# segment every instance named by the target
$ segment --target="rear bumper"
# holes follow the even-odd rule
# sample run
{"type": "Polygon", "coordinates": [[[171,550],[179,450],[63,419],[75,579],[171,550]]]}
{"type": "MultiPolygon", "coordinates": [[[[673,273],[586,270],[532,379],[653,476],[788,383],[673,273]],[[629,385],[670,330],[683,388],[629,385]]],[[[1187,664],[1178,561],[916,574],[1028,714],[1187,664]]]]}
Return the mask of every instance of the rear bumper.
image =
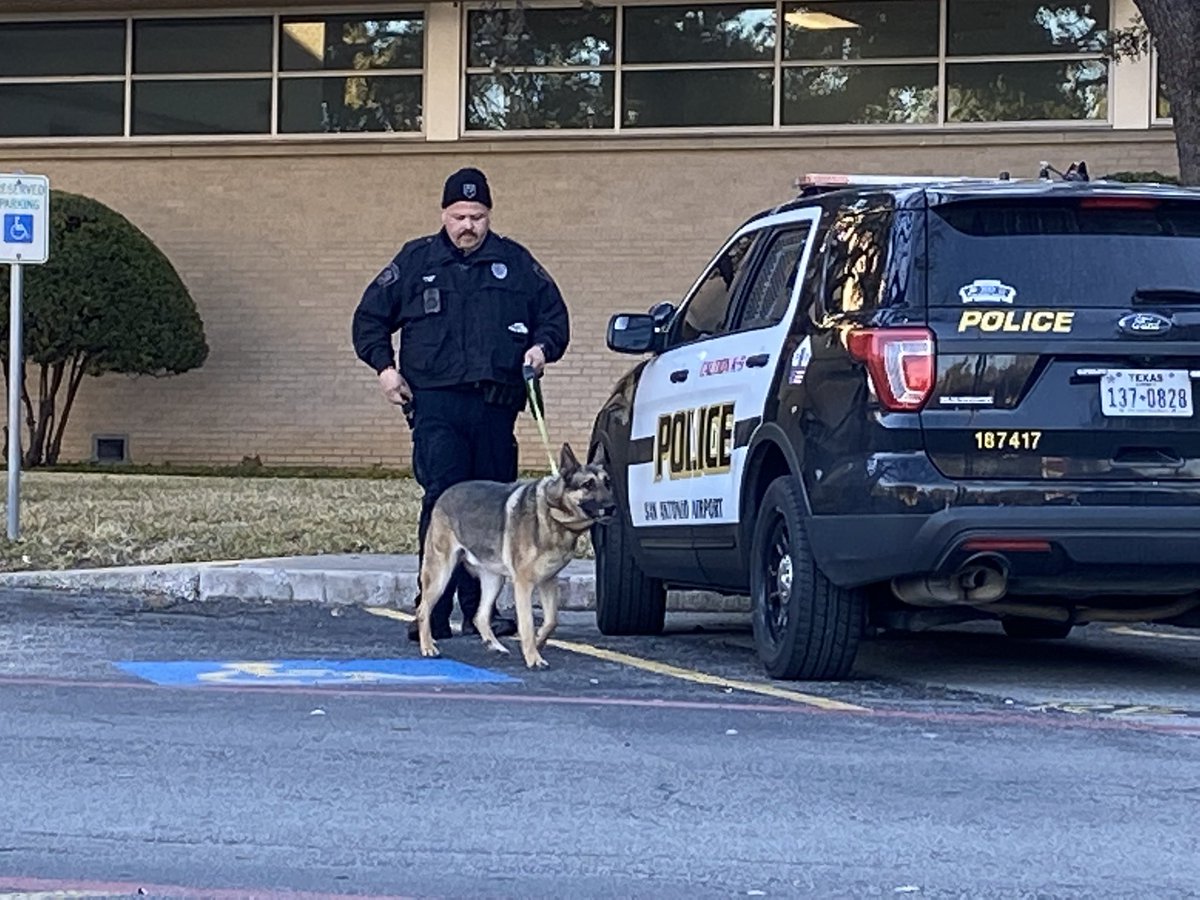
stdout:
{"type": "Polygon", "coordinates": [[[809,540],[816,560],[829,580],[848,588],[904,575],[953,573],[979,549],[963,546],[978,541],[1047,542],[1048,548],[1017,545],[998,551],[1009,569],[1012,593],[1076,595],[1139,593],[1175,593],[1200,589],[1200,506],[1171,507],[1071,506],[950,507],[931,514],[886,514],[812,517],[809,521],[809,540]]]}

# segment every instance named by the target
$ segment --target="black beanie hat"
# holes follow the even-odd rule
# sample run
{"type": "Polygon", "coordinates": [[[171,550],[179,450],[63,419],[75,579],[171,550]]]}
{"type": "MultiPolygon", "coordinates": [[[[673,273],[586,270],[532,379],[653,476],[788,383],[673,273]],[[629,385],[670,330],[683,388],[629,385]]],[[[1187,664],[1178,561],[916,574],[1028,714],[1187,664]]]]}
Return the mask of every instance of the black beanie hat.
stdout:
{"type": "Polygon", "coordinates": [[[444,209],[456,202],[462,201],[479,202],[490,209],[492,205],[492,198],[486,177],[479,169],[468,167],[459,170],[450,176],[445,183],[442,200],[442,208],[444,209]]]}

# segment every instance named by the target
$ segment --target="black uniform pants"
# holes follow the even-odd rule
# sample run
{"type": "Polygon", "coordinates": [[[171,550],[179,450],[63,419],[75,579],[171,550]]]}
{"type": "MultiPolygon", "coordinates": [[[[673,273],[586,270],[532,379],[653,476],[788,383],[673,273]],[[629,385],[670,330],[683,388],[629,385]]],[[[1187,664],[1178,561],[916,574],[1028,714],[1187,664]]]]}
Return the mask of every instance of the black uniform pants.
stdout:
{"type": "MultiPolygon", "coordinates": [[[[425,540],[434,504],[446,489],[459,482],[478,479],[511,482],[518,476],[517,445],[514,434],[517,410],[486,402],[481,388],[417,390],[413,400],[413,459],[414,475],[424,491],[419,523],[419,554],[423,561],[425,540]]],[[[448,625],[456,590],[464,624],[472,620],[479,606],[481,593],[479,581],[460,566],[447,588],[432,610],[431,623],[448,625]]]]}

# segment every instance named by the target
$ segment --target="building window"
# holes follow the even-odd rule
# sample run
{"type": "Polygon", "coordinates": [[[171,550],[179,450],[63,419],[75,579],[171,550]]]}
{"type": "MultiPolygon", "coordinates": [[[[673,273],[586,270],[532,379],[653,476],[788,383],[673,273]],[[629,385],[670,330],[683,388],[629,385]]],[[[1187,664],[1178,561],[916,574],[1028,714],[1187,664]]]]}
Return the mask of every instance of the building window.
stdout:
{"type": "Polygon", "coordinates": [[[465,123],[466,130],[515,130],[611,128],[614,122],[616,17],[613,9],[576,7],[568,9],[527,8],[508,11],[469,10],[467,16],[468,38],[465,123]]]}
{"type": "Polygon", "coordinates": [[[465,130],[745,128],[1108,120],[1108,3],[1061,0],[813,0],[766,0],[761,2],[594,6],[563,8],[468,9],[465,130]]]}
{"type": "Polygon", "coordinates": [[[110,137],[307,134],[422,131],[424,19],[417,11],[373,14],[158,17],[89,21],[0,23],[0,137],[110,137]]]}
{"type": "Polygon", "coordinates": [[[1064,120],[1095,120],[1108,118],[1108,63],[1102,56],[1108,42],[1109,11],[1107,2],[1046,2],[1042,0],[1007,0],[1003,4],[971,0],[948,0],[946,91],[946,119],[950,122],[1064,120]]]}
{"type": "Polygon", "coordinates": [[[134,20],[133,25],[131,134],[140,135],[270,134],[271,128],[272,23],[270,17],[240,18],[134,20]]]}
{"type": "Polygon", "coordinates": [[[831,2],[784,5],[783,125],[886,124],[935,124],[938,120],[938,94],[939,0],[872,0],[868,2],[831,2]]]}
{"type": "Polygon", "coordinates": [[[117,136],[124,134],[125,56],[126,25],[122,20],[102,21],[75,21],[61,24],[19,23],[0,25],[0,137],[70,137],[86,135],[117,136]]]}
{"type": "Polygon", "coordinates": [[[421,14],[412,13],[379,18],[359,16],[284,17],[280,24],[280,62],[279,131],[289,133],[370,132],[416,132],[422,128],[422,76],[424,60],[424,23],[421,14]]]}
{"type": "Polygon", "coordinates": [[[773,85],[777,20],[775,4],[752,3],[711,5],[624,7],[623,31],[624,90],[622,100],[622,125],[629,128],[750,125],[773,125],[773,85]]]}

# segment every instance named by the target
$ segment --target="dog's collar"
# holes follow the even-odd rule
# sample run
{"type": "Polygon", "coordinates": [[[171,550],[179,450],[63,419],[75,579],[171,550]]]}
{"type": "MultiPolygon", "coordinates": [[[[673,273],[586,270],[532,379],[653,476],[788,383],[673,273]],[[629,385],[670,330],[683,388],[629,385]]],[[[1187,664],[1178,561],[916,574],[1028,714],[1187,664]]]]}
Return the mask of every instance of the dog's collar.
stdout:
{"type": "Polygon", "coordinates": [[[568,519],[561,518],[555,514],[559,511],[551,509],[550,514],[560,525],[568,530],[577,532],[582,534],[594,525],[596,520],[589,517],[581,520],[572,518],[568,519]]]}

